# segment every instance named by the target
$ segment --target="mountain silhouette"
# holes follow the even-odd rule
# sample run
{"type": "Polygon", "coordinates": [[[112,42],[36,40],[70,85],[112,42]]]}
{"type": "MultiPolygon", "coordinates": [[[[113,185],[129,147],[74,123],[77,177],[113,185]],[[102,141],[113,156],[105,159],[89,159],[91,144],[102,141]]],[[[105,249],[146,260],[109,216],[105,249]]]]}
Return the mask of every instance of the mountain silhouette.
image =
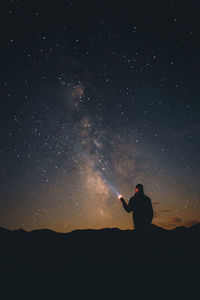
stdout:
{"type": "Polygon", "coordinates": [[[68,233],[59,233],[48,229],[34,230],[29,232],[22,229],[14,230],[13,231],[0,227],[0,235],[1,249],[0,262],[2,267],[30,268],[47,269],[45,268],[57,269],[84,264],[102,265],[103,264],[122,264],[127,263],[135,265],[175,264],[200,264],[200,223],[187,228],[185,227],[178,227],[172,230],[167,230],[152,224],[148,233],[139,233],[133,230],[121,230],[117,228],[113,228],[76,230],[68,233]],[[122,255],[126,252],[126,256],[122,255]]]}

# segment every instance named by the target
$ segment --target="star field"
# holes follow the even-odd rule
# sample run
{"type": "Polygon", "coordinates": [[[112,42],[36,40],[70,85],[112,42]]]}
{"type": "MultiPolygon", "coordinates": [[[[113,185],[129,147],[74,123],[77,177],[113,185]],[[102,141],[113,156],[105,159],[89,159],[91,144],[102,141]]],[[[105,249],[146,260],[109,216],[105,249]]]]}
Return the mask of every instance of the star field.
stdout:
{"type": "Polygon", "coordinates": [[[142,1],[119,3],[102,1],[98,3],[93,1],[71,1],[47,2],[11,0],[3,2],[2,9],[1,83],[0,176],[0,225],[9,228],[22,228],[30,230],[36,228],[48,228],[65,232],[81,228],[96,228],[109,227],[132,228],[132,218],[125,214],[115,194],[109,184],[128,200],[134,194],[134,186],[139,182],[143,183],[145,192],[152,200],[155,214],[154,223],[167,228],[171,228],[178,225],[190,225],[200,221],[199,153],[200,109],[199,79],[200,61],[199,55],[200,47],[199,1],[184,4],[177,1],[165,5],[157,1],[150,2],[142,1]]]}

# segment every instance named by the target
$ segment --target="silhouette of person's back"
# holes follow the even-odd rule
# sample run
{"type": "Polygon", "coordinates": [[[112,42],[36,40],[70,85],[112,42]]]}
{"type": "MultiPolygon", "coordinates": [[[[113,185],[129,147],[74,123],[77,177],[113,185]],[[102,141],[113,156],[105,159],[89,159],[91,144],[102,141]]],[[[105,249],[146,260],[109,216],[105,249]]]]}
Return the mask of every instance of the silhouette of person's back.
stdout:
{"type": "Polygon", "coordinates": [[[143,185],[141,184],[137,184],[135,190],[135,196],[131,197],[127,205],[126,201],[121,197],[120,198],[121,201],[124,208],[128,213],[132,211],[133,213],[133,220],[135,229],[138,230],[144,231],[148,229],[150,224],[151,224],[153,217],[153,210],[152,206],[151,199],[145,195],[143,189],[143,185]]]}

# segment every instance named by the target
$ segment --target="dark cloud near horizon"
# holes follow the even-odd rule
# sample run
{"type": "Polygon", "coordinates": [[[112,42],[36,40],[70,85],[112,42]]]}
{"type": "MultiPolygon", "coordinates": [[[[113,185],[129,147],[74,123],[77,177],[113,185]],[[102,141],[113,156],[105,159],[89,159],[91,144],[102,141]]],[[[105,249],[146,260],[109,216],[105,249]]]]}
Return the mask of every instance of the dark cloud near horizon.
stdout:
{"type": "Polygon", "coordinates": [[[176,216],[171,216],[170,219],[171,222],[177,224],[181,223],[182,221],[182,219],[176,216]]]}

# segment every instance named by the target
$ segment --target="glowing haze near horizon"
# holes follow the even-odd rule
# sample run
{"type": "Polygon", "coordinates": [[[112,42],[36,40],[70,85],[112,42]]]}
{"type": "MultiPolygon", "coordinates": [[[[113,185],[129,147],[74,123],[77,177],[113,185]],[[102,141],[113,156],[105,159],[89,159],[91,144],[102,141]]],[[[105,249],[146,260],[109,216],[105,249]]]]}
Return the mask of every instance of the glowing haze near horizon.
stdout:
{"type": "Polygon", "coordinates": [[[156,6],[149,6],[144,12],[141,4],[135,4],[134,10],[121,4],[94,3],[90,1],[61,1],[57,4],[16,1],[8,1],[5,7],[3,22],[5,30],[1,50],[2,65],[1,88],[1,139],[0,154],[1,158],[0,215],[0,226],[12,229],[21,227],[27,230],[39,228],[49,228],[57,231],[66,232],[76,229],[112,227],[118,227],[122,229],[133,228],[132,216],[124,211],[116,193],[122,194],[127,201],[133,195],[135,185],[140,182],[144,184],[144,191],[152,200],[155,215],[153,222],[158,225],[167,228],[183,225],[188,226],[200,221],[199,149],[200,113],[200,98],[198,77],[200,68],[200,35],[197,10],[199,3],[194,1],[192,5],[184,6],[180,13],[176,0],[172,7],[163,7],[158,1],[156,6]]]}

